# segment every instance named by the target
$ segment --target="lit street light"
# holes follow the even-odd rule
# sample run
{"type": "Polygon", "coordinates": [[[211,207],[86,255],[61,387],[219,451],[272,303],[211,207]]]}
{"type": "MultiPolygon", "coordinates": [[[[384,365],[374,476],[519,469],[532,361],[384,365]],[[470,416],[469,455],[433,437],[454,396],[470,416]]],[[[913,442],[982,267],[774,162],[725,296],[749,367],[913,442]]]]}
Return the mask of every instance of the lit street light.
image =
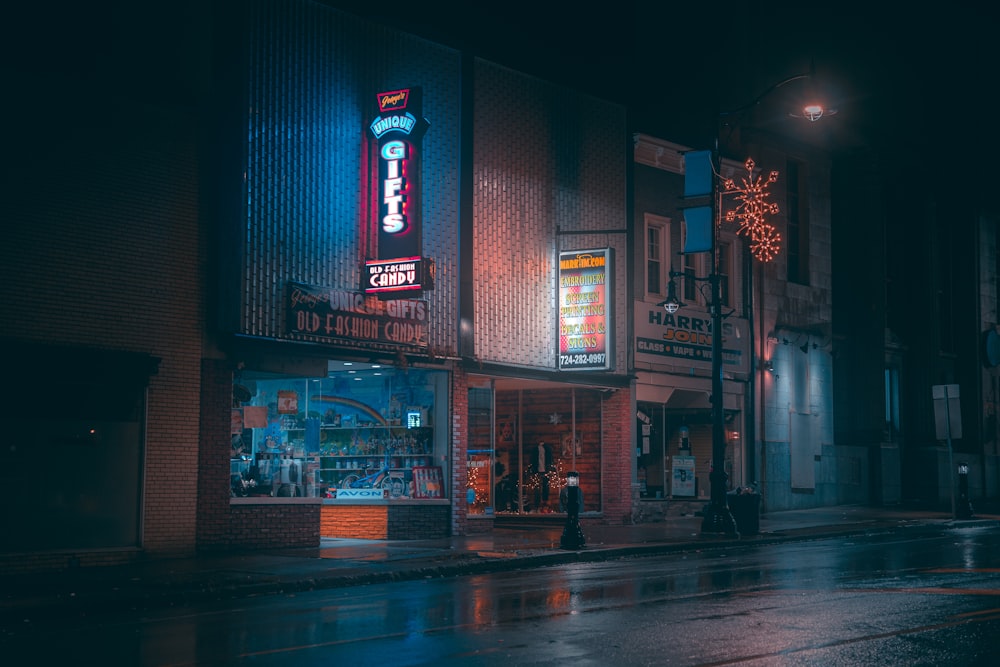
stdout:
{"type": "MultiPolygon", "coordinates": [[[[713,150],[693,152],[685,155],[685,197],[711,196],[709,205],[685,209],[687,238],[697,240],[686,244],[683,253],[711,252],[711,272],[706,278],[692,277],[697,281],[706,281],[710,290],[709,307],[711,319],[711,374],[712,460],[710,476],[711,500],[705,511],[701,529],[703,533],[738,534],[737,526],[727,501],[727,475],[725,471],[726,442],[723,397],[722,338],[723,305],[721,296],[720,265],[721,190],[719,184],[721,178],[719,140],[722,119],[737,115],[755,106],[774,91],[793,81],[815,78],[812,67],[809,73],[795,75],[772,85],[745,106],[717,114],[721,125],[716,128],[713,150]],[[702,229],[707,224],[711,229],[702,229]]],[[[737,194],[742,203],[725,218],[740,223],[739,233],[747,235],[753,255],[762,261],[769,261],[777,250],[780,239],[772,225],[766,223],[766,216],[777,212],[777,206],[767,202],[766,187],[777,179],[777,172],[772,172],[765,181],[754,176],[754,162],[748,159],[745,164],[750,176],[739,185],[732,179],[726,180],[726,194],[737,194]]],[[[801,114],[790,114],[814,122],[835,112],[811,99],[803,107],[801,114]]],[[[684,305],[677,299],[674,278],[686,275],[671,271],[665,300],[659,304],[670,314],[684,305]]]]}

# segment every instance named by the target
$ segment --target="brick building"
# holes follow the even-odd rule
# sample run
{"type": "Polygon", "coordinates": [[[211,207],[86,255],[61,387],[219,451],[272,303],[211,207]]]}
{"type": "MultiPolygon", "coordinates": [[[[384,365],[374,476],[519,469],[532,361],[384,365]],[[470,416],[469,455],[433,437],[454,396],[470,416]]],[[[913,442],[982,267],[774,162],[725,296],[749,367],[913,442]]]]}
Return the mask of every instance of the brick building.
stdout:
{"type": "Polygon", "coordinates": [[[201,513],[200,546],[207,548],[237,544],[316,543],[316,509],[320,536],[411,538],[489,530],[498,516],[558,513],[558,492],[569,469],[580,470],[588,517],[620,521],[629,511],[628,431],[617,428],[629,407],[624,328],[625,265],[614,262],[625,255],[625,110],[435,44],[315,4],[248,4],[243,30],[247,51],[227,61],[228,79],[245,81],[248,104],[219,122],[220,127],[244,129],[222,137],[220,174],[240,174],[235,165],[246,165],[246,179],[216,188],[237,195],[219,200],[219,293],[215,334],[219,355],[206,363],[208,375],[231,373],[242,398],[229,407],[221,394],[214,409],[235,416],[223,432],[202,432],[202,447],[233,465],[224,480],[203,481],[202,503],[223,515],[201,513]],[[272,530],[274,505],[302,512],[297,538],[272,530]],[[225,503],[231,475],[243,493],[225,503]]]}
{"type": "MultiPolygon", "coordinates": [[[[821,151],[775,137],[745,134],[735,154],[754,158],[756,173],[748,172],[744,163],[723,155],[721,177],[739,182],[776,170],[780,174],[768,196],[779,207],[771,222],[782,234],[782,248],[770,263],[755,259],[736,222],[722,222],[719,234],[719,272],[723,305],[723,406],[726,440],[725,464],[730,487],[752,486],[761,493],[766,509],[792,509],[864,501],[867,456],[863,448],[837,445],[833,440],[832,332],[830,159],[821,151]]],[[[690,148],[644,134],[635,135],[634,220],[637,241],[634,285],[638,422],[637,474],[645,513],[656,513],[655,504],[661,499],[706,501],[710,496],[709,473],[712,462],[710,334],[709,298],[697,285],[712,271],[707,252],[684,255],[683,156],[690,148]],[[685,307],[670,316],[661,306],[672,280],[685,307]]],[[[735,205],[732,195],[721,196],[724,211],[735,205]]]]}
{"type": "Polygon", "coordinates": [[[624,109],[317,4],[316,2],[192,3],[170,30],[76,15],[40,18],[66,26],[90,21],[102,47],[75,64],[29,59],[11,83],[21,103],[4,111],[19,129],[10,158],[19,166],[5,213],[14,223],[1,253],[8,295],[0,309],[7,375],[3,406],[17,445],[4,450],[3,469],[14,501],[5,505],[4,565],[60,567],[211,549],[317,544],[321,535],[406,538],[485,531],[507,516],[559,516],[558,493],[570,468],[581,472],[585,521],[622,522],[631,512],[632,391],[628,371],[627,141],[624,109]],[[69,89],[81,102],[66,133],[61,98],[69,89]]]}

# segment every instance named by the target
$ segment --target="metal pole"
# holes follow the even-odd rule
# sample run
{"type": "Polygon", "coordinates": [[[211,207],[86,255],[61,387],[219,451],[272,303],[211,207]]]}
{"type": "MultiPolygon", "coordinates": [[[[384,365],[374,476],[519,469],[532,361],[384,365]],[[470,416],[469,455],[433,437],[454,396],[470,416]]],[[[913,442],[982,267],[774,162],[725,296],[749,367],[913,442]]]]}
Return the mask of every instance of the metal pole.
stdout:
{"type": "Polygon", "coordinates": [[[944,395],[945,417],[948,451],[948,463],[951,494],[951,505],[953,518],[957,518],[957,514],[955,484],[955,477],[956,473],[953,460],[953,451],[949,402],[948,385],[943,385],[944,395]]]}
{"type": "Polygon", "coordinates": [[[712,470],[710,474],[711,501],[703,516],[702,533],[716,533],[737,534],[736,524],[727,503],[725,460],[726,439],[725,434],[722,367],[722,303],[719,267],[720,202],[719,171],[720,160],[718,134],[715,138],[715,148],[712,155],[713,179],[711,210],[713,228],[712,239],[712,270],[709,277],[712,296],[711,314],[712,318],[711,400],[712,404],[712,470]]]}
{"type": "Polygon", "coordinates": [[[755,327],[756,323],[754,290],[754,268],[748,242],[744,243],[742,252],[743,262],[743,271],[746,283],[743,292],[747,307],[746,311],[748,322],[748,347],[750,351],[749,368],[746,399],[744,405],[744,435],[743,439],[747,469],[745,485],[752,487],[757,482],[756,432],[756,413],[757,377],[758,359],[762,360],[763,354],[758,355],[757,348],[755,327]]]}

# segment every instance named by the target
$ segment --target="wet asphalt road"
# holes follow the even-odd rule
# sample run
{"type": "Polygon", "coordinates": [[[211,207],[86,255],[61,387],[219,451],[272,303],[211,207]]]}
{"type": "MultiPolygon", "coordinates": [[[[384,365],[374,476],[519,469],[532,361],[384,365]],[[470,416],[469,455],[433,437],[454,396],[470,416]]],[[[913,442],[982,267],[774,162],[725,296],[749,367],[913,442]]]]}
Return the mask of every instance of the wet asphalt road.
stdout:
{"type": "Polygon", "coordinates": [[[1000,528],[924,526],[854,537],[717,549],[461,577],[398,582],[136,612],[101,611],[51,622],[34,618],[4,629],[0,650],[19,664],[210,665],[326,666],[359,665],[762,665],[996,665],[994,638],[1000,634],[1000,528]]]}

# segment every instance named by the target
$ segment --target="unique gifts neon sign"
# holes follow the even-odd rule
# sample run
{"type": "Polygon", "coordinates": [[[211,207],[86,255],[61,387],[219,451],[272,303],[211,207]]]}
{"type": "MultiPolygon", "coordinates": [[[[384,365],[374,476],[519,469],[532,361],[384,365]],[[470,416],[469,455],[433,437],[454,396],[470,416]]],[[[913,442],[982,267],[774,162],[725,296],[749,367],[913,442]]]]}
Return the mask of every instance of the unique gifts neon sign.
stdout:
{"type": "Polygon", "coordinates": [[[408,226],[407,217],[405,210],[408,183],[405,174],[409,154],[408,145],[405,141],[393,140],[383,144],[380,149],[380,177],[384,173],[384,177],[380,178],[381,190],[381,205],[382,209],[380,219],[381,231],[387,234],[397,234],[405,232],[408,226]]]}
{"type": "Polygon", "coordinates": [[[366,261],[363,288],[368,294],[390,292],[415,292],[428,289],[427,278],[430,261],[422,257],[422,239],[419,214],[421,139],[429,123],[420,117],[422,99],[421,88],[416,87],[379,93],[377,97],[379,113],[368,127],[378,147],[373,157],[377,163],[377,177],[375,183],[378,210],[374,224],[376,231],[376,256],[366,261]]]}

